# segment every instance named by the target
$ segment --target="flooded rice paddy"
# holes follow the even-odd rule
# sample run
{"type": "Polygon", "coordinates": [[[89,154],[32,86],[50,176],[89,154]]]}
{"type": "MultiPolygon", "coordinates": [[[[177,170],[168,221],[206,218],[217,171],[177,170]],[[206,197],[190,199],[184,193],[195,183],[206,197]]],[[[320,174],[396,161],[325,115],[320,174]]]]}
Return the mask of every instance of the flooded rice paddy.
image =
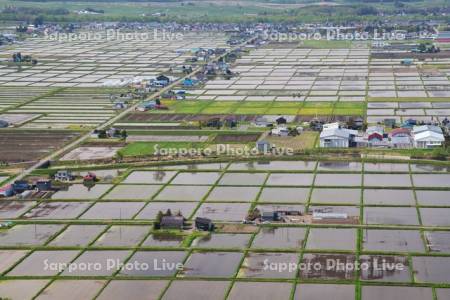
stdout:
{"type": "MultiPolygon", "coordinates": [[[[273,161],[267,162],[166,166],[162,169],[132,171],[120,182],[119,173],[111,174],[115,184],[105,184],[105,180],[90,188],[77,184],[72,184],[55,193],[51,199],[9,200],[0,202],[0,220],[13,220],[11,228],[0,229],[0,274],[11,280],[0,281],[0,296],[7,295],[13,299],[54,299],[63,297],[64,291],[71,289],[73,293],[64,297],[68,299],[124,299],[178,299],[181,293],[185,299],[291,299],[302,300],[325,299],[347,300],[403,299],[404,294],[411,300],[433,299],[432,285],[450,284],[448,256],[450,252],[450,208],[447,170],[436,165],[389,163],[273,161]],[[262,212],[283,211],[299,211],[305,218],[293,218],[295,223],[265,224],[258,226],[240,224],[254,207],[262,212]],[[325,265],[330,261],[350,264],[357,261],[369,267],[358,272],[350,269],[297,269],[293,270],[265,268],[266,263],[280,264],[325,265]],[[186,231],[162,231],[154,229],[153,224],[158,212],[181,213],[186,219],[186,231]],[[100,270],[44,270],[45,258],[54,263],[98,264],[100,270]],[[191,231],[196,217],[210,218],[218,226],[213,233],[191,231]],[[352,221],[331,219],[321,223],[310,222],[312,212],[347,215],[352,221]],[[148,269],[107,269],[107,259],[130,264],[149,263],[148,269]],[[402,265],[402,269],[379,269],[379,263],[402,265]],[[180,268],[157,268],[155,262],[172,266],[179,264],[180,268]],[[355,282],[361,282],[361,299],[357,288],[355,282]],[[25,276],[36,276],[32,279],[20,280],[25,276]],[[53,276],[57,279],[50,284],[48,278],[53,276]]],[[[444,288],[435,288],[437,300],[448,299],[450,292],[444,288]]]]}

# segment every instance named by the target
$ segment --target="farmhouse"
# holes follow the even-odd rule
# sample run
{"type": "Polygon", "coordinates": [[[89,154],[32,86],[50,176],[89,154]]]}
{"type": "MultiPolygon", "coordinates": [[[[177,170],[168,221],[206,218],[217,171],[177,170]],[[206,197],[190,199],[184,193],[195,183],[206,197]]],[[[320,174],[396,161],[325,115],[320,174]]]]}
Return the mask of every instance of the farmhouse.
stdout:
{"type": "Polygon", "coordinates": [[[57,171],[57,172],[54,176],[55,180],[60,181],[70,181],[74,180],[74,176],[73,176],[71,171],[65,170],[59,170],[61,171],[57,171]]]}
{"type": "Polygon", "coordinates": [[[414,126],[413,130],[414,146],[417,148],[432,148],[441,146],[446,141],[441,128],[437,126],[431,125],[424,125],[422,126],[414,126]]]}
{"type": "Polygon", "coordinates": [[[412,139],[411,132],[409,129],[405,128],[397,128],[392,130],[389,134],[390,141],[391,145],[392,148],[405,149],[411,148],[413,147],[413,143],[412,139]]]}
{"type": "Polygon", "coordinates": [[[320,147],[325,148],[346,148],[351,147],[355,137],[358,133],[357,131],[343,128],[332,128],[328,127],[327,130],[324,124],[324,129],[320,135],[320,147]]]}
{"type": "Polygon", "coordinates": [[[184,218],[181,216],[164,216],[161,218],[160,227],[162,229],[183,229],[184,225],[184,218]]]}

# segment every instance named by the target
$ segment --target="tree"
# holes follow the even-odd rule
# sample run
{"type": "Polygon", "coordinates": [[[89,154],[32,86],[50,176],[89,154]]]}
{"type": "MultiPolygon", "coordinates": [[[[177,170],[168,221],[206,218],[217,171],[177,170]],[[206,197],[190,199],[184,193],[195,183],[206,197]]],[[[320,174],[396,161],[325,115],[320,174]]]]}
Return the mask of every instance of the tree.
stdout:
{"type": "Polygon", "coordinates": [[[121,138],[125,140],[126,139],[128,135],[126,130],[124,128],[121,132],[121,138]]]}
{"type": "Polygon", "coordinates": [[[40,26],[44,24],[44,16],[40,15],[41,16],[36,17],[33,22],[34,26],[36,27],[40,26]]]}

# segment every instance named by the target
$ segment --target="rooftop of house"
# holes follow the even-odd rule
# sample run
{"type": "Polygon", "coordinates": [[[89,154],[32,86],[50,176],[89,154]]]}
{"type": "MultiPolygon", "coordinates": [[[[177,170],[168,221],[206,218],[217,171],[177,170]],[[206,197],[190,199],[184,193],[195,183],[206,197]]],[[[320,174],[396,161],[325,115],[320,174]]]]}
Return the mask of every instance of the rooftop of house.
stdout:
{"type": "Polygon", "coordinates": [[[160,225],[163,227],[167,226],[168,227],[173,227],[171,226],[179,227],[183,226],[184,222],[184,218],[181,216],[163,216],[161,219],[160,225]]]}
{"type": "Polygon", "coordinates": [[[433,131],[424,131],[414,135],[414,139],[415,141],[426,140],[433,140],[445,142],[445,138],[442,133],[438,133],[433,131]]]}
{"type": "Polygon", "coordinates": [[[439,126],[431,125],[422,125],[418,126],[414,126],[413,129],[413,133],[416,135],[423,132],[429,131],[434,132],[440,134],[442,134],[443,133],[441,128],[439,126]]]}
{"type": "Polygon", "coordinates": [[[333,128],[331,129],[324,129],[320,134],[320,138],[338,137],[341,138],[349,139],[351,135],[355,135],[355,137],[358,133],[358,131],[356,130],[347,129],[343,128],[333,128]]]}

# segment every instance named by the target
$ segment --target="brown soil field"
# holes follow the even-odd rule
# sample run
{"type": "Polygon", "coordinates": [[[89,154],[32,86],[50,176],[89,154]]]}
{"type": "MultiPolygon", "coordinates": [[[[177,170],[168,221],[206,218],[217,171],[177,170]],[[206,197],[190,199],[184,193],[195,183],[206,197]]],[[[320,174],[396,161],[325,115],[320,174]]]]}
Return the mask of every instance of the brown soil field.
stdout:
{"type": "Polygon", "coordinates": [[[215,137],[214,142],[217,143],[232,143],[236,142],[239,143],[256,142],[260,136],[260,134],[231,134],[227,135],[223,134],[225,135],[219,135],[215,137]]]}
{"type": "Polygon", "coordinates": [[[79,134],[75,132],[63,131],[22,131],[17,130],[13,131],[0,131],[0,162],[9,163],[31,162],[36,161],[58,148],[72,140],[79,134]]]}

